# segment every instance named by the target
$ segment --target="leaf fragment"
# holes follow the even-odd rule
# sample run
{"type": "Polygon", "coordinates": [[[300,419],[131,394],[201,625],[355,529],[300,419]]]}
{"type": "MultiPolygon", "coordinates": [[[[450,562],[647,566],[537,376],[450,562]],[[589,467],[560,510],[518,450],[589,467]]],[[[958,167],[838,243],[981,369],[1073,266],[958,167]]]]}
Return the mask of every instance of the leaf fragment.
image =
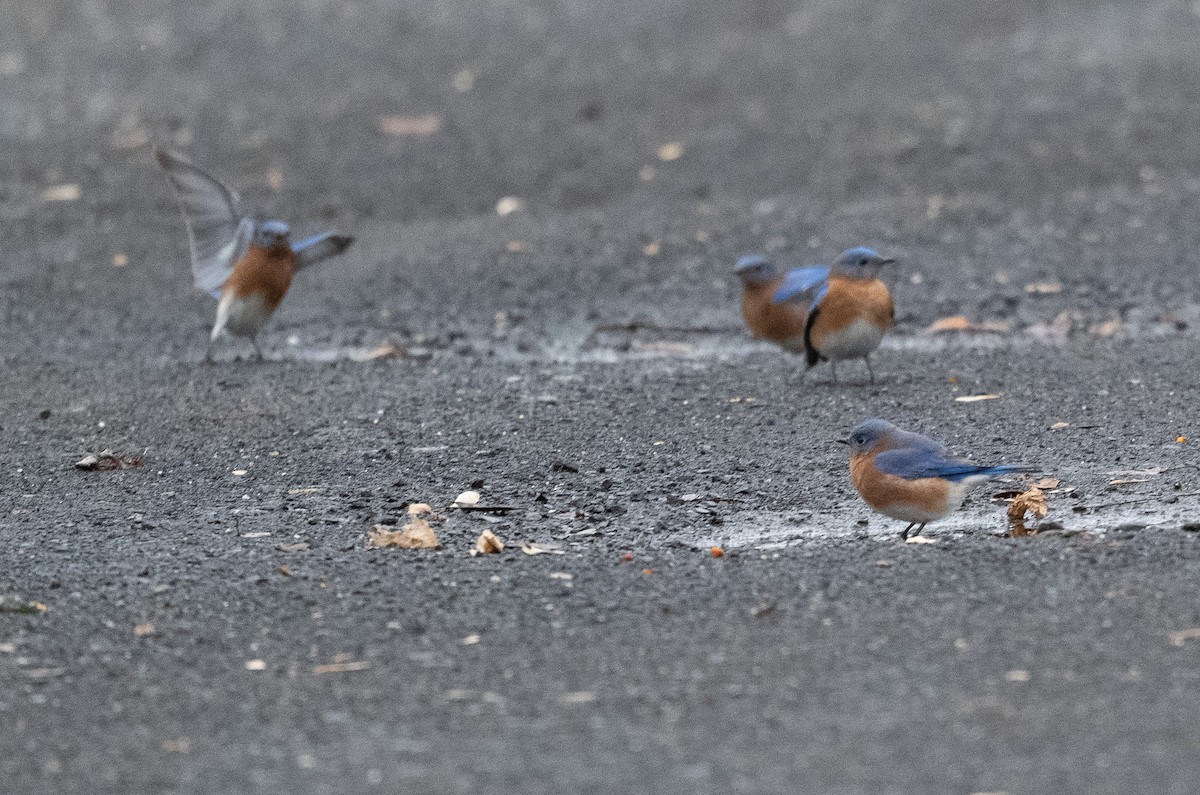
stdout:
{"type": "Polygon", "coordinates": [[[475,545],[470,554],[474,556],[481,554],[495,554],[501,552],[504,548],[504,542],[490,530],[486,528],[478,538],[475,545]]]}
{"type": "Polygon", "coordinates": [[[380,117],[378,124],[380,131],[387,135],[400,137],[405,136],[423,137],[439,132],[442,126],[442,117],[436,113],[429,113],[421,115],[409,116],[397,115],[380,117]]]}
{"type": "Polygon", "coordinates": [[[368,544],[369,548],[381,548],[394,547],[408,549],[437,549],[441,546],[432,527],[427,520],[419,517],[413,519],[400,530],[396,530],[393,526],[377,524],[370,530],[368,544]]]}
{"type": "Polygon", "coordinates": [[[454,499],[453,507],[471,506],[475,505],[481,500],[481,495],[479,491],[469,490],[461,493],[454,499]]]}
{"type": "Polygon", "coordinates": [[[987,333],[1007,333],[1010,329],[1010,324],[998,320],[974,322],[962,315],[943,318],[936,321],[926,328],[923,333],[927,335],[950,332],[987,333]]]}
{"type": "Polygon", "coordinates": [[[521,551],[527,555],[552,554],[565,554],[565,551],[553,544],[537,544],[529,542],[522,542],[521,547],[521,551]]]}
{"type": "Polygon", "coordinates": [[[977,395],[958,396],[954,398],[954,402],[971,403],[990,400],[999,399],[1001,396],[997,394],[981,394],[977,395]]]}
{"type": "Polygon", "coordinates": [[[1026,515],[1030,513],[1036,518],[1041,518],[1047,515],[1048,509],[1047,499],[1044,491],[1035,485],[1028,490],[1011,499],[1007,512],[1011,536],[1023,536],[1028,535],[1032,532],[1025,524],[1026,515]]]}

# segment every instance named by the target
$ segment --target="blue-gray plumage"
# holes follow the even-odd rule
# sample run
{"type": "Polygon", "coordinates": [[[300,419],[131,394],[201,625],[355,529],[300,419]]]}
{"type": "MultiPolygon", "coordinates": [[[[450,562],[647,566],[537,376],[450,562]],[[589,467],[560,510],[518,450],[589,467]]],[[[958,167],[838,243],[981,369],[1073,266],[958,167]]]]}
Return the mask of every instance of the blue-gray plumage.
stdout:
{"type": "Polygon", "coordinates": [[[242,213],[238,196],[213,176],[178,155],[156,148],[155,153],[179,202],[188,230],[194,281],[197,287],[219,300],[216,318],[209,345],[224,331],[248,337],[261,357],[256,340],[257,333],[287,292],[295,271],[344,251],[353,241],[352,237],[327,232],[292,245],[289,226],[282,221],[257,219],[242,213]]]}
{"type": "Polygon", "coordinates": [[[919,534],[927,523],[942,518],[958,508],[971,485],[1008,474],[1031,471],[1029,467],[1013,465],[982,466],[949,454],[943,443],[919,434],[901,430],[885,420],[872,419],[855,426],[847,442],[851,451],[850,469],[853,483],[868,505],[887,516],[909,522],[900,537],[906,538],[913,526],[919,534]]]}

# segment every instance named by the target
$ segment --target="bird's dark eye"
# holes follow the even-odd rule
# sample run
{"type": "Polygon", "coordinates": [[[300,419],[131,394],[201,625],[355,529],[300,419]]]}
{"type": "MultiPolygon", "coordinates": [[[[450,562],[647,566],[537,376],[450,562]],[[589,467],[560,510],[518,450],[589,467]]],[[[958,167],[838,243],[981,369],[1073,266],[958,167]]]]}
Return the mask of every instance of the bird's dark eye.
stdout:
{"type": "Polygon", "coordinates": [[[868,261],[866,258],[862,258],[859,262],[860,266],[864,266],[868,265],[868,261]]]}

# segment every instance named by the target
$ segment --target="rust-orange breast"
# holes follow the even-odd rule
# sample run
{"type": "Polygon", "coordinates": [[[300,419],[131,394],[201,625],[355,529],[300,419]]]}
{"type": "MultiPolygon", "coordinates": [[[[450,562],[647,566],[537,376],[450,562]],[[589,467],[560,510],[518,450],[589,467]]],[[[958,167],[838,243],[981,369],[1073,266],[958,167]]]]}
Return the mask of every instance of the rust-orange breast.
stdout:
{"type": "Polygon", "coordinates": [[[894,321],[894,308],[892,298],[886,284],[877,279],[868,280],[854,279],[834,274],[829,281],[829,287],[819,306],[819,311],[809,332],[810,343],[820,351],[826,336],[843,331],[859,320],[865,320],[884,330],[890,328],[894,321]]]}
{"type": "Polygon", "coordinates": [[[773,296],[783,280],[782,275],[768,283],[746,286],[743,291],[742,304],[743,317],[748,328],[755,337],[779,343],[802,339],[806,317],[806,311],[803,305],[792,303],[774,303],[773,296]]]}
{"type": "Polygon", "coordinates": [[[238,297],[260,295],[268,311],[274,311],[282,300],[290,286],[295,270],[295,254],[288,245],[267,247],[251,244],[235,266],[232,273],[223,287],[223,291],[232,291],[238,297]]]}
{"type": "Polygon", "coordinates": [[[941,478],[906,479],[879,471],[870,454],[861,453],[851,456],[850,469],[852,483],[870,507],[883,513],[901,506],[909,506],[934,515],[946,511],[950,494],[949,484],[941,478]]]}

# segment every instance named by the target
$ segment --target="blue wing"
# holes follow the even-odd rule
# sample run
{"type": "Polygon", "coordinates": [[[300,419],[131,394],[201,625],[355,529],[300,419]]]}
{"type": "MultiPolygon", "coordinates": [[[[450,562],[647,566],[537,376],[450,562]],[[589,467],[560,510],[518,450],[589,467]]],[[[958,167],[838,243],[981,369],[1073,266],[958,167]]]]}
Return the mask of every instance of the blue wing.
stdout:
{"type": "Polygon", "coordinates": [[[1029,471],[1027,467],[1016,465],[978,466],[962,460],[954,458],[934,449],[924,448],[889,449],[875,456],[875,466],[882,472],[906,479],[915,479],[937,477],[956,482],[977,476],[993,477],[1016,472],[1029,471]]]}
{"type": "Polygon", "coordinates": [[[345,250],[353,241],[353,237],[326,232],[296,243],[292,247],[296,255],[296,266],[298,270],[338,254],[345,250]]]}
{"type": "Polygon", "coordinates": [[[246,250],[254,231],[254,221],[242,215],[237,195],[213,176],[181,157],[161,149],[155,149],[155,156],[164,171],[181,208],[189,235],[194,282],[197,288],[219,298],[221,288],[231,273],[234,265],[246,250]]]}
{"type": "Polygon", "coordinates": [[[829,268],[824,266],[813,266],[790,270],[785,276],[781,285],[774,294],[773,299],[774,303],[783,303],[794,300],[800,300],[814,304],[818,303],[828,289],[829,268]]]}

